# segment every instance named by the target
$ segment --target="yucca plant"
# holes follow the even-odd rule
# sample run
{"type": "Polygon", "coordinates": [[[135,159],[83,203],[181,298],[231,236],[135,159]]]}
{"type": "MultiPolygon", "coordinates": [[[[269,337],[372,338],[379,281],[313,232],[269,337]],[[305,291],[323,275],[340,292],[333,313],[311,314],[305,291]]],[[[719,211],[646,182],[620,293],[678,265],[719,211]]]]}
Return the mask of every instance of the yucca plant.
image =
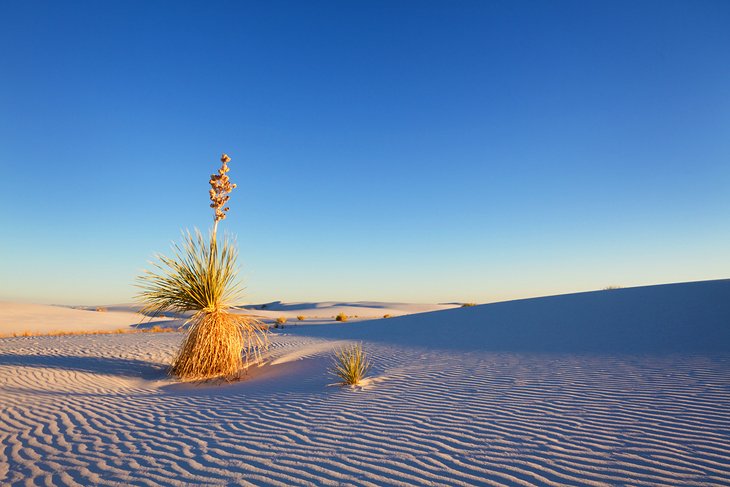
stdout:
{"type": "Polygon", "coordinates": [[[341,379],[341,384],[346,385],[358,385],[370,368],[370,363],[367,359],[366,355],[361,344],[355,344],[341,349],[335,353],[334,361],[332,366],[331,373],[341,379]]]}
{"type": "Polygon", "coordinates": [[[229,194],[236,186],[228,177],[230,157],[223,153],[219,173],[211,175],[210,205],[214,210],[214,224],[207,240],[199,230],[184,233],[182,244],[174,244],[172,257],[159,255],[153,271],[147,271],[138,279],[142,291],[137,295],[143,306],[142,313],[153,317],[165,311],[193,313],[186,323],[188,330],[181,347],[173,361],[170,372],[182,380],[200,380],[218,377],[235,378],[243,368],[261,359],[261,350],[267,346],[266,326],[254,318],[231,312],[235,301],[240,297],[241,289],[237,276],[237,251],[233,240],[225,235],[218,243],[217,231],[219,222],[227,217],[229,194]]]}

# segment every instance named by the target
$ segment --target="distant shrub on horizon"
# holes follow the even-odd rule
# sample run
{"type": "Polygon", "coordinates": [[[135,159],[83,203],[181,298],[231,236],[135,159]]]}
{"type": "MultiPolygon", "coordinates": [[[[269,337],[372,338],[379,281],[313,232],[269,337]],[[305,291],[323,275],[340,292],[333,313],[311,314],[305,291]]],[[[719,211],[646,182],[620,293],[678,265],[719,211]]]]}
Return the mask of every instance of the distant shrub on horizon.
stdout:
{"type": "Polygon", "coordinates": [[[336,321],[341,322],[345,322],[348,320],[348,316],[342,312],[340,312],[335,318],[336,321]]]}
{"type": "Polygon", "coordinates": [[[602,289],[605,290],[615,290],[620,289],[623,287],[616,285],[610,285],[602,289]]]}
{"type": "Polygon", "coordinates": [[[464,303],[460,306],[463,308],[464,307],[471,307],[476,306],[476,303],[470,302],[466,303],[464,303]]]}
{"type": "Polygon", "coordinates": [[[383,318],[389,318],[393,316],[390,314],[385,314],[384,313],[383,318]]]}
{"type": "Polygon", "coordinates": [[[307,318],[306,317],[302,315],[298,315],[297,318],[299,321],[303,321],[307,318]]]}
{"type": "Polygon", "coordinates": [[[105,307],[101,306],[95,309],[95,311],[100,312],[106,312],[109,310],[105,307]]]}

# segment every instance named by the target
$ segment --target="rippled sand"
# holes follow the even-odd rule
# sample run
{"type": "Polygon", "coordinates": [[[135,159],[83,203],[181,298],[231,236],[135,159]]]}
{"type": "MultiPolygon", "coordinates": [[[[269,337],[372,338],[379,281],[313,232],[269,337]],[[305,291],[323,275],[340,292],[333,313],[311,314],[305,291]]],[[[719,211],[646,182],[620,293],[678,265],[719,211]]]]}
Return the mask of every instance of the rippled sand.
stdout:
{"type": "MultiPolygon", "coordinates": [[[[0,483],[14,485],[184,485],[189,483],[259,485],[682,485],[730,485],[730,353],[722,350],[660,351],[500,351],[481,344],[454,346],[403,344],[401,338],[364,323],[296,328],[274,336],[268,365],[254,370],[244,382],[218,385],[178,384],[166,377],[165,367],[182,338],[180,333],[91,336],[5,338],[0,341],[0,483]],[[332,351],[350,336],[363,341],[375,368],[364,388],[340,388],[327,373],[332,351]]],[[[392,321],[392,327],[420,323],[417,315],[392,321]]],[[[427,314],[412,334],[429,332],[427,314]]],[[[454,310],[440,316],[447,318],[477,311],[454,310]]]]}
{"type": "Polygon", "coordinates": [[[297,485],[309,483],[374,485],[393,484],[562,485],[730,485],[730,358],[726,356],[666,356],[555,355],[470,352],[454,357],[454,353],[370,345],[375,381],[360,391],[327,386],[334,381],[326,373],[329,355],[319,341],[296,336],[277,337],[274,344],[277,357],[309,347],[319,351],[310,356],[272,366],[282,370],[218,388],[174,384],[164,377],[161,364],[169,359],[180,338],[178,334],[85,336],[4,339],[0,361],[0,444],[0,478],[9,484],[32,480],[34,484],[77,485],[127,483],[173,485],[187,482],[297,485]]]}

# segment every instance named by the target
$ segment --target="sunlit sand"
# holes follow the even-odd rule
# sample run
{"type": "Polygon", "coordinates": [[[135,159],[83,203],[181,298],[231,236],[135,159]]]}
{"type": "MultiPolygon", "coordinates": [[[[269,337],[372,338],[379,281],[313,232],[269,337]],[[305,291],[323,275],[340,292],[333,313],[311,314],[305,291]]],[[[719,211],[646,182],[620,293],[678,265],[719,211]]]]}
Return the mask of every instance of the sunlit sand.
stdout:
{"type": "MultiPolygon", "coordinates": [[[[181,485],[191,483],[260,485],[730,485],[730,280],[601,291],[475,306],[362,303],[271,303],[259,311],[267,321],[284,314],[293,321],[282,329],[272,329],[271,347],[262,366],[254,368],[239,382],[183,383],[169,378],[166,369],[182,338],[182,333],[11,337],[0,339],[0,484],[69,485],[181,485]],[[357,387],[341,387],[329,372],[334,351],[349,343],[362,343],[373,365],[368,377],[357,387]],[[332,320],[340,308],[363,317],[342,323],[332,320]]],[[[140,319],[133,308],[108,306],[105,312],[3,303],[2,333],[9,334],[38,323],[37,331],[132,326],[140,319]]]]}

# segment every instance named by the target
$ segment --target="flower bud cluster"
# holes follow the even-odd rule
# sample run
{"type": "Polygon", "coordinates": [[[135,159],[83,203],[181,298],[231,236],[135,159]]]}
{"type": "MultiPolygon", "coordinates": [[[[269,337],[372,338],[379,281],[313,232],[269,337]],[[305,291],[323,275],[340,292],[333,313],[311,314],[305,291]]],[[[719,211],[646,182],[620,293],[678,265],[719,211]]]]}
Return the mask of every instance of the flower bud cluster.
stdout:
{"type": "Polygon", "coordinates": [[[227,174],[230,170],[227,164],[232,159],[224,153],[221,157],[222,164],[217,174],[212,174],[209,182],[211,186],[209,192],[211,203],[210,207],[214,209],[215,213],[215,223],[225,218],[229,207],[225,206],[230,197],[229,194],[237,185],[231,183],[227,174]]]}

